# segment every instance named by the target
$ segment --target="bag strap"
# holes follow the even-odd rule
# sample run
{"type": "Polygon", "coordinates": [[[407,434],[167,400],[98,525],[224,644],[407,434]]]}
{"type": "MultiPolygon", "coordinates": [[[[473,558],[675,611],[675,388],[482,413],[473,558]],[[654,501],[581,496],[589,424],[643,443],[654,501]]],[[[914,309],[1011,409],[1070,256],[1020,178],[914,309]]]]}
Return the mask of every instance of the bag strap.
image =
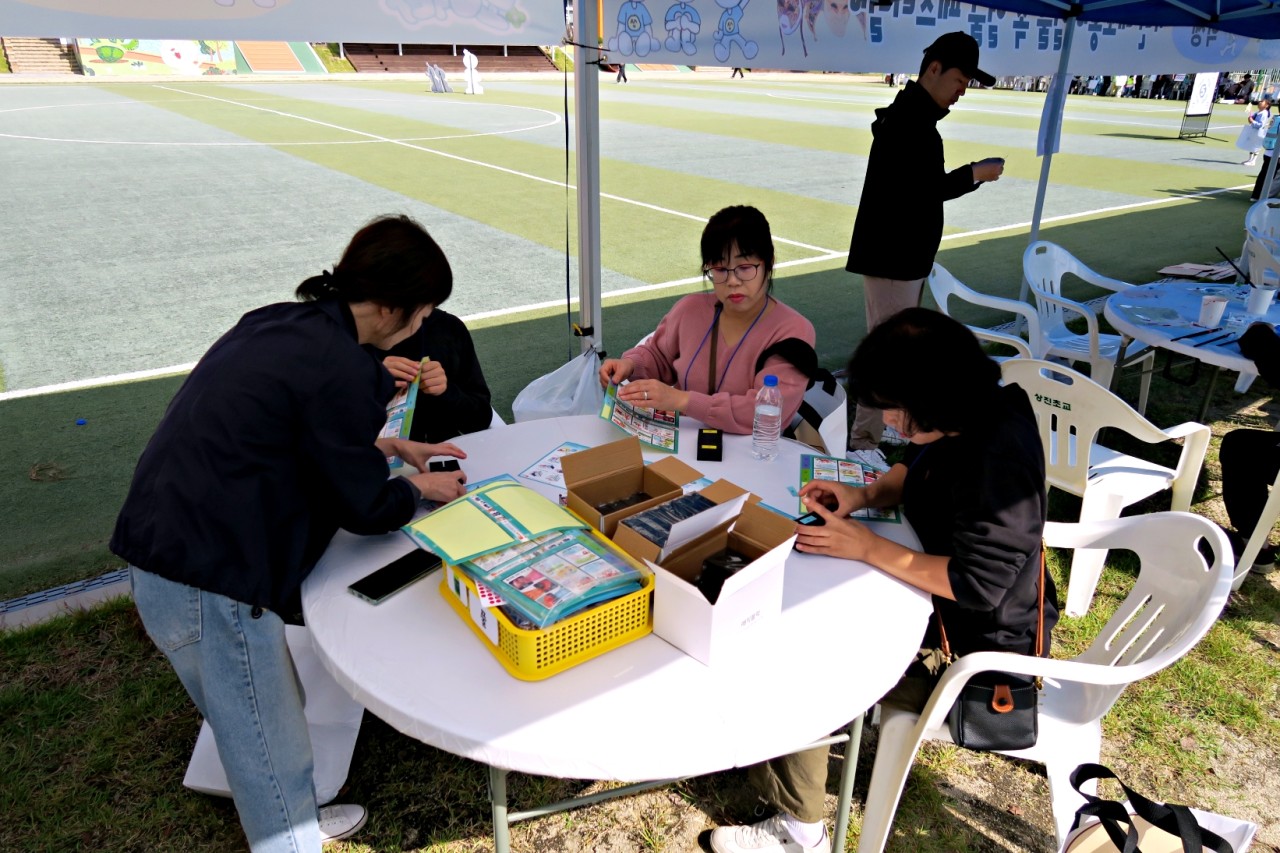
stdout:
{"type": "MultiPolygon", "coordinates": [[[[1045,575],[1046,570],[1045,557],[1046,546],[1042,539],[1038,585],[1038,608],[1037,629],[1035,643],[1035,654],[1038,658],[1043,655],[1045,575]]],[[[941,650],[943,654],[944,660],[947,664],[954,662],[955,657],[952,653],[941,614],[934,601],[934,610],[939,629],[941,650]]],[[[1042,676],[1035,676],[1034,681],[1037,690],[1043,689],[1043,680],[1042,676]]]]}
{"type": "Polygon", "coordinates": [[[710,342],[707,387],[707,394],[712,395],[716,394],[718,333],[718,328],[722,310],[722,306],[717,303],[712,324],[709,332],[710,342]]]}
{"type": "Polygon", "coordinates": [[[1159,803],[1151,800],[1132,790],[1108,768],[1098,764],[1086,763],[1078,766],[1070,775],[1070,784],[1088,802],[1076,812],[1074,828],[1079,826],[1082,818],[1089,816],[1097,817],[1114,844],[1125,853],[1141,853],[1137,846],[1137,829],[1129,813],[1121,803],[1086,793],[1080,790],[1084,782],[1099,779],[1113,779],[1119,784],[1135,815],[1163,831],[1180,839],[1185,853],[1201,853],[1206,848],[1222,853],[1235,853],[1232,845],[1217,834],[1200,826],[1193,813],[1184,805],[1159,803]],[[1121,833],[1118,822],[1128,823],[1128,833],[1121,833]]]}

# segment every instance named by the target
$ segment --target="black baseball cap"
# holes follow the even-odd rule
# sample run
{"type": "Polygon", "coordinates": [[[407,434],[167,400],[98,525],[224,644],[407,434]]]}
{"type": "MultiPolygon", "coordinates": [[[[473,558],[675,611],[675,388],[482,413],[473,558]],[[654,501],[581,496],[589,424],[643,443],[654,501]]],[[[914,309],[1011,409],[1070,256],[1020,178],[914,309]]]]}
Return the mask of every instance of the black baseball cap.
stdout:
{"type": "Polygon", "coordinates": [[[944,71],[950,68],[957,68],[967,75],[971,80],[975,80],[985,86],[991,86],[996,82],[994,77],[978,68],[979,48],[978,42],[969,34],[959,31],[942,35],[924,50],[926,62],[939,61],[944,71]]]}

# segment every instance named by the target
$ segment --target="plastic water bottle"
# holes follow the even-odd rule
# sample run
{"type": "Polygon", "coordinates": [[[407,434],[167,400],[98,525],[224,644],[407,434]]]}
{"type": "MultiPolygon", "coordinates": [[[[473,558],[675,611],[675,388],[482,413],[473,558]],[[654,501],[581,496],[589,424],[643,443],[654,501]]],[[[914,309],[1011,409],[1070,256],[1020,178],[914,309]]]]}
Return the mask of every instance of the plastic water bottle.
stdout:
{"type": "Polygon", "coordinates": [[[781,414],[782,394],[775,375],[765,375],[764,384],[757,394],[754,413],[752,453],[754,458],[768,462],[777,456],[779,439],[781,431],[781,414]]]}

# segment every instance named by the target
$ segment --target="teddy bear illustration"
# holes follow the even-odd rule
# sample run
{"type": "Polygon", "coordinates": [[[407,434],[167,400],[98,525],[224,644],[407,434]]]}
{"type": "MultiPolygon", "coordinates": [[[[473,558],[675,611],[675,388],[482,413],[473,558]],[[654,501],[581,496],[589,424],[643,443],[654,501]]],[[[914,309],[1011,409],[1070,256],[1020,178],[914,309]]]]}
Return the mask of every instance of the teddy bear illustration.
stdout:
{"type": "Polygon", "coordinates": [[[732,46],[736,44],[746,60],[754,59],[758,52],[758,46],[756,42],[746,39],[740,32],[741,23],[748,0],[716,0],[717,5],[723,9],[717,28],[713,35],[714,47],[713,52],[718,62],[726,62],[730,55],[732,46]]]}
{"type": "Polygon", "coordinates": [[[642,57],[660,48],[661,44],[652,34],[652,17],[643,0],[624,0],[619,9],[617,17],[617,32],[607,41],[607,50],[627,56],[634,54],[642,57]]]}
{"type": "Polygon", "coordinates": [[[672,52],[681,51],[688,55],[693,55],[697,52],[696,37],[700,30],[701,21],[699,13],[689,1],[681,0],[667,9],[664,21],[667,34],[666,45],[667,50],[672,52]]]}
{"type": "Polygon", "coordinates": [[[166,65],[177,73],[187,75],[202,75],[204,58],[197,43],[193,41],[162,41],[160,47],[161,58],[166,65]]]}

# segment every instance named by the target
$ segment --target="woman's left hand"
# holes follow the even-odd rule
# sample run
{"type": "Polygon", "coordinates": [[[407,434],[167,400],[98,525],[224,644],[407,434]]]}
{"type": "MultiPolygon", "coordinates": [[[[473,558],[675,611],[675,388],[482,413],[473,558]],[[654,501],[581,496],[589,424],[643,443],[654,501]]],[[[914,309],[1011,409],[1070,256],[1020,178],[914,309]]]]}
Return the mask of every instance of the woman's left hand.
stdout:
{"type": "Polygon", "coordinates": [[[658,380],[652,379],[632,380],[618,389],[618,399],[634,406],[664,410],[683,410],[687,407],[689,396],[687,392],[679,390],[658,380]]]}
{"type": "Polygon", "coordinates": [[[466,452],[452,443],[431,444],[403,439],[381,439],[378,444],[385,454],[398,456],[405,462],[422,472],[427,472],[430,459],[435,456],[449,456],[461,459],[467,458],[466,452]]]}
{"type": "Polygon", "coordinates": [[[809,509],[824,519],[824,525],[797,525],[796,549],[802,552],[865,561],[878,537],[864,525],[847,517],[842,517],[831,512],[815,500],[807,503],[809,509]]]}

